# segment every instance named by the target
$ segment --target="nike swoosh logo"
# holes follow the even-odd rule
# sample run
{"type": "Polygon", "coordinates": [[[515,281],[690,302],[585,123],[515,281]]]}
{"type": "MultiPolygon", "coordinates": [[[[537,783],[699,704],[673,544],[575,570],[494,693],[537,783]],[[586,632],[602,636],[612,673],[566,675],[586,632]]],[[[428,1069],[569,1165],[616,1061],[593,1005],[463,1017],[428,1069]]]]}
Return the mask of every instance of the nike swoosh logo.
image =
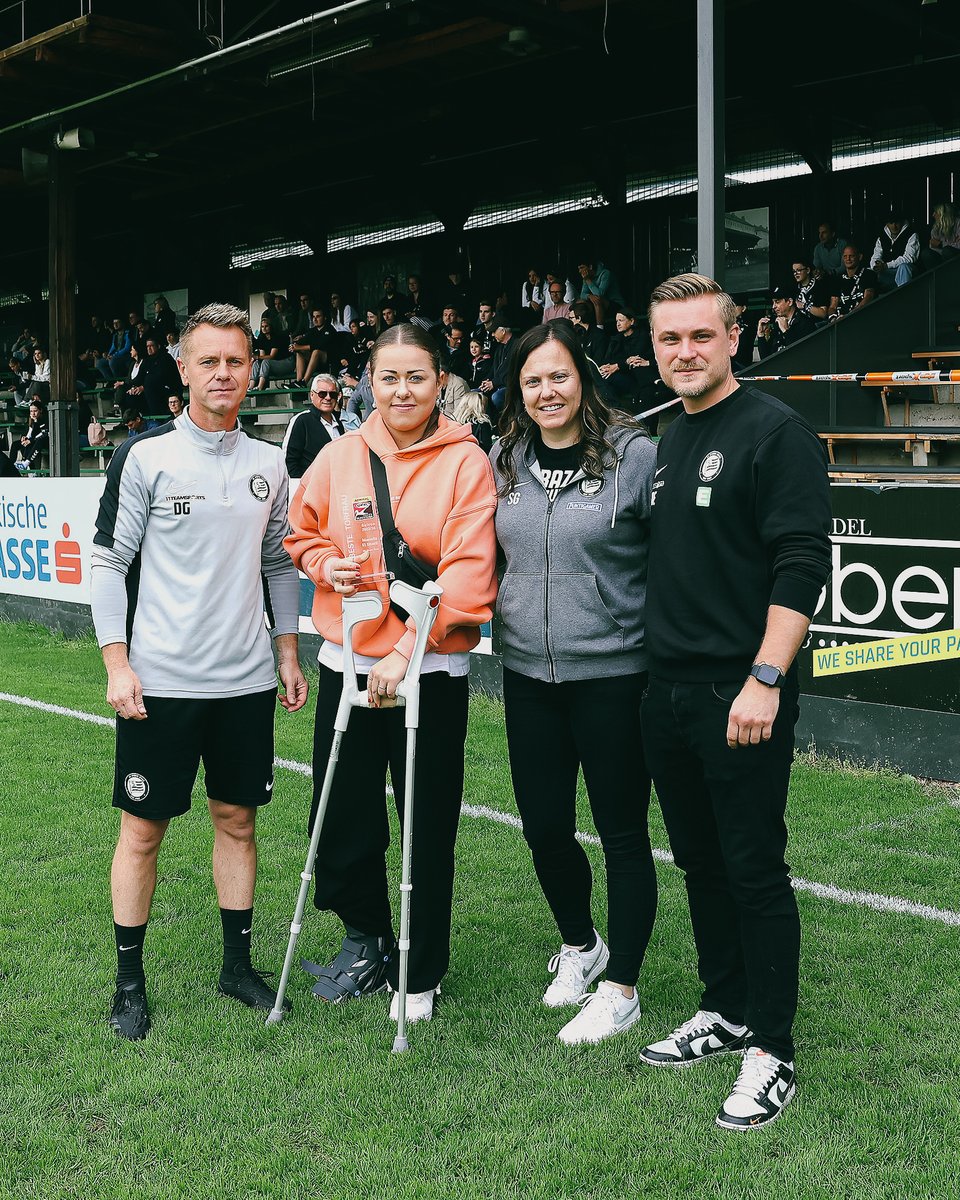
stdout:
{"type": "Polygon", "coordinates": [[[655,472],[655,477],[660,475],[660,473],[666,469],[667,469],[667,465],[665,465],[665,466],[657,468],[655,472]]]}
{"type": "Polygon", "coordinates": [[[777,1097],[780,1103],[782,1104],[790,1090],[790,1085],[780,1082],[777,1086],[777,1097]]]}
{"type": "Polygon", "coordinates": [[[265,789],[267,792],[271,791],[274,785],[274,781],[272,780],[266,784],[265,789]]]}
{"type": "Polygon", "coordinates": [[[722,1043],[711,1034],[704,1037],[697,1038],[691,1040],[690,1045],[691,1051],[698,1056],[702,1056],[708,1053],[712,1050],[716,1050],[722,1048],[722,1043]]]}
{"type": "Polygon", "coordinates": [[[136,944],[128,946],[119,946],[119,950],[122,952],[131,950],[136,948],[136,944]]]}
{"type": "Polygon", "coordinates": [[[242,935],[250,934],[252,930],[252,926],[248,928],[244,929],[241,931],[242,935]]]}

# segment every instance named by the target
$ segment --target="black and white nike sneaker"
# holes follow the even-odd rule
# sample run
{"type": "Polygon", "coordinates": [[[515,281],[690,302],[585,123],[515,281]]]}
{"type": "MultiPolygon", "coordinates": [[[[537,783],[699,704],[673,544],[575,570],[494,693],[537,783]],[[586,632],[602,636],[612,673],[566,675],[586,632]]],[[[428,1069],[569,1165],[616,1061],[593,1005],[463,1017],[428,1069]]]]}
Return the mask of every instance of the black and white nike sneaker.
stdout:
{"type": "Polygon", "coordinates": [[[715,1122],[723,1128],[742,1131],[761,1127],[776,1119],[794,1096],[796,1089],[796,1074],[793,1062],[785,1062],[755,1046],[749,1046],[744,1053],[743,1062],[736,1084],[720,1110],[715,1122]]]}
{"type": "Polygon", "coordinates": [[[690,1019],[673,1031],[666,1039],[649,1045],[640,1051],[640,1058],[649,1065],[684,1067],[700,1061],[710,1056],[743,1051],[750,1033],[745,1026],[732,1024],[724,1020],[718,1012],[700,1010],[690,1019]]]}

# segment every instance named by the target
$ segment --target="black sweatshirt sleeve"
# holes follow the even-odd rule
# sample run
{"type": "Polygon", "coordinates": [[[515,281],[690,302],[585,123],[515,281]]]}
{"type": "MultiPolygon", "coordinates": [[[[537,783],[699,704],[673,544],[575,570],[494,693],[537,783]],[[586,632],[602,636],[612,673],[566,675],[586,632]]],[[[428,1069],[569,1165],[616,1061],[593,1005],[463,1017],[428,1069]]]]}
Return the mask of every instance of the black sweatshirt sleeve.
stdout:
{"type": "Polygon", "coordinates": [[[815,611],[820,592],[829,577],[831,566],[831,509],[826,455],[821,442],[813,432],[795,420],[786,420],[763,439],[757,448],[754,464],[757,484],[756,497],[756,522],[763,542],[769,549],[773,573],[770,603],[794,610],[810,618],[815,611]]]}

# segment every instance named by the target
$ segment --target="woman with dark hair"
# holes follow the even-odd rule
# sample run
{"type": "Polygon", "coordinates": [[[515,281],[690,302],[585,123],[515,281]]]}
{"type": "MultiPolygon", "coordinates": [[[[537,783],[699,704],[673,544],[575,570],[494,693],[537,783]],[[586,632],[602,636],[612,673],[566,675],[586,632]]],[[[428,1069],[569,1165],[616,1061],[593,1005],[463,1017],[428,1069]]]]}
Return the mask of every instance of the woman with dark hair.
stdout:
{"type": "Polygon", "coordinates": [[[542,998],[547,1007],[585,1004],[557,1035],[565,1043],[595,1042],[627,1028],[641,1015],[635,987],[655,917],[657,888],[647,825],[650,784],[642,749],[638,707],[647,682],[643,616],[655,451],[646,431],[629,416],[608,407],[593,382],[580,341],[569,321],[561,319],[535,327],[521,337],[511,364],[500,441],[491,454],[499,496],[495,529],[506,562],[497,607],[501,623],[507,738],[515,797],[539,879],[564,943],[548,964],[556,975],[542,998]],[[592,877],[588,859],[576,839],[576,784],[581,766],[606,862],[610,949],[594,928],[591,912],[592,877]],[[606,970],[608,978],[588,997],[585,989],[606,970]]]}
{"type": "Polygon", "coordinates": [[[30,400],[28,429],[14,444],[7,455],[0,452],[0,475],[13,476],[38,469],[41,461],[41,455],[49,449],[49,435],[46,406],[38,397],[30,400]]]}
{"type": "Polygon", "coordinates": [[[651,394],[656,375],[652,345],[648,332],[637,329],[637,312],[625,305],[620,305],[616,312],[616,332],[610,340],[604,362],[600,366],[600,373],[621,404],[632,412],[639,411],[645,398],[651,394]]]}
{"type": "Polygon", "coordinates": [[[454,850],[463,786],[470,650],[479,642],[479,626],[490,619],[496,587],[494,517],[496,494],[490,465],[467,427],[450,422],[438,408],[444,379],[434,338],[414,324],[401,324],[384,331],[376,341],[369,363],[375,410],[359,429],[326,445],[303,478],[290,507],[291,532],[285,543],[296,566],[316,584],[311,618],[325,639],[319,655],[319,680],[314,749],[315,815],[342,688],[342,597],[375,586],[384,601],[381,617],[356,626],[354,656],[371,708],[355,710],[342,741],[339,763],[320,839],[316,867],[316,907],[335,911],[347,930],[342,949],[326,967],[317,968],[316,995],[333,1002],[399,984],[385,864],[390,829],[384,804],[388,764],[400,820],[405,772],[403,710],[391,708],[414,644],[414,629],[389,605],[382,515],[378,515],[376,474],[385,473],[379,491],[392,498],[393,520],[415,559],[434,567],[443,593],[422,668],[413,837],[414,886],[412,900],[407,1020],[429,1019],[449,962],[454,850]]]}
{"type": "Polygon", "coordinates": [[[593,305],[587,301],[577,300],[571,306],[570,320],[577,331],[587,357],[599,368],[600,364],[605,362],[608,343],[608,339],[603,330],[596,325],[596,313],[593,305]]]}

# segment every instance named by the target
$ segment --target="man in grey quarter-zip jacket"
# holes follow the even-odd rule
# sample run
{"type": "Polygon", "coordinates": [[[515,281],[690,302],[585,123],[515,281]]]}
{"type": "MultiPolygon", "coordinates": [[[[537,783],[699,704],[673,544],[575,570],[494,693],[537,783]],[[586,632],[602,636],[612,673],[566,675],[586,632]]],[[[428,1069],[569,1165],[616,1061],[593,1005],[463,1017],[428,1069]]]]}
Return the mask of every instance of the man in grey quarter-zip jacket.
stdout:
{"type": "Polygon", "coordinates": [[[288,480],[281,449],[246,437],[236,418],[251,375],[251,331],[244,312],[218,303],[197,311],[183,329],[178,365],[189,394],[189,408],[171,422],[121,446],[111,462],[97,520],[91,585],[93,616],[108,675],[107,700],[118,716],[113,805],[123,811],[111,877],[118,969],[110,1026],[122,1037],[139,1041],[150,1030],[142,952],[156,877],[158,849],[171,818],[186,813],[201,759],[214,831],[213,869],[223,925],[224,954],[218,990],[254,1008],[271,1009],[276,995],[250,963],[250,941],[256,865],[255,810],[271,798],[273,785],[273,717],[280,674],[280,704],[294,712],[306,702],[307,686],[298,662],[298,575],[282,544],[287,530],[288,480]],[[276,669],[270,635],[278,648],[276,669]]]}

